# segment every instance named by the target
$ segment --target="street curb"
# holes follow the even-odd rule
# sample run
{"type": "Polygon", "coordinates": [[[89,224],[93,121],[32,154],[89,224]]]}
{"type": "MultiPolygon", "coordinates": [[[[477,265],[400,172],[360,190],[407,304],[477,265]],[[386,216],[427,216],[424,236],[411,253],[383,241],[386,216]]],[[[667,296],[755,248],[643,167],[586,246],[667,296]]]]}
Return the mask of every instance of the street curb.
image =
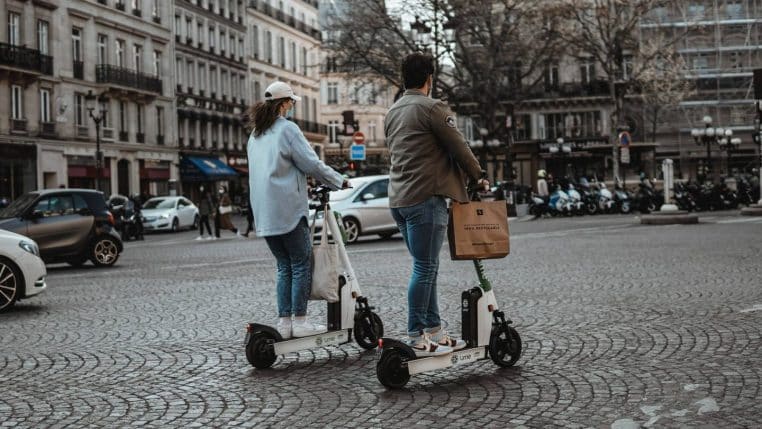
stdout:
{"type": "Polygon", "coordinates": [[[679,211],[655,212],[649,215],[641,216],[641,224],[654,225],[688,224],[698,224],[699,219],[697,215],[688,213],[687,211],[679,211]]]}
{"type": "Polygon", "coordinates": [[[762,216],[762,205],[756,204],[754,204],[742,209],[741,211],[741,215],[748,216],[762,216]]]}

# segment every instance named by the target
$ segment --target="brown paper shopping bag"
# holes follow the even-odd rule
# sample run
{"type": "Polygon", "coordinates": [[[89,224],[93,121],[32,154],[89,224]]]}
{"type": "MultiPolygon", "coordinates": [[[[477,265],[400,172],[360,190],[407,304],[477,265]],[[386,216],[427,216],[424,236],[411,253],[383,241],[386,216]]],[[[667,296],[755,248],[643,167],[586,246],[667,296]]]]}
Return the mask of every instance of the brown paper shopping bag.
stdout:
{"type": "Polygon", "coordinates": [[[466,203],[453,202],[450,210],[448,228],[448,240],[452,260],[465,260],[502,258],[508,255],[510,250],[507,209],[505,201],[473,201],[466,203]]]}

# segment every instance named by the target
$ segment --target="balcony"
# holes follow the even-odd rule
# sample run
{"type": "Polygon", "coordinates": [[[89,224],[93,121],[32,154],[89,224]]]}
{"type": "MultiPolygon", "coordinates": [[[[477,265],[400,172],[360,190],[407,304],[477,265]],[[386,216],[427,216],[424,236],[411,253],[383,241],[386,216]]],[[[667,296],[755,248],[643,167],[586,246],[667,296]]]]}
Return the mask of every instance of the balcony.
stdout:
{"type": "Polygon", "coordinates": [[[107,141],[114,141],[115,130],[112,128],[103,127],[105,128],[102,128],[102,137],[101,135],[102,140],[107,141]]]}
{"type": "Polygon", "coordinates": [[[77,137],[83,138],[87,138],[89,134],[89,130],[87,126],[78,125],[76,128],[77,128],[77,137]]]}
{"type": "Polygon", "coordinates": [[[120,141],[126,142],[130,140],[129,139],[128,132],[124,131],[120,131],[118,134],[119,140],[120,141]]]}
{"type": "Polygon", "coordinates": [[[99,3],[103,5],[107,5],[107,0],[98,0],[98,4],[99,3]]]}
{"type": "Polygon", "coordinates": [[[73,62],[73,77],[77,79],[84,79],[84,62],[75,60],[73,62]]]}
{"type": "Polygon", "coordinates": [[[101,83],[108,83],[115,84],[140,90],[158,93],[162,93],[162,81],[157,77],[117,66],[101,64],[96,66],[96,82],[101,83]]]}
{"type": "Polygon", "coordinates": [[[164,135],[160,135],[160,134],[156,136],[156,144],[159,145],[163,145],[165,144],[164,135]]]}
{"type": "Polygon", "coordinates": [[[20,132],[25,133],[27,130],[27,120],[25,119],[11,119],[11,131],[14,132],[20,132]]]}
{"type": "Polygon", "coordinates": [[[185,147],[185,139],[183,137],[179,137],[178,140],[179,146],[181,147],[185,147]]]}
{"type": "Polygon", "coordinates": [[[176,43],[180,43],[181,41],[181,37],[178,33],[177,35],[176,33],[175,38],[176,43]]]}
{"type": "Polygon", "coordinates": [[[57,136],[56,131],[56,123],[54,122],[42,122],[40,125],[40,135],[46,137],[55,137],[57,136]]]}
{"type": "Polygon", "coordinates": [[[121,11],[125,11],[126,7],[125,8],[125,3],[121,2],[117,2],[115,6],[117,10],[121,11]]]}
{"type": "Polygon", "coordinates": [[[145,133],[141,133],[139,132],[137,133],[136,134],[136,139],[137,143],[145,143],[145,133]]]}
{"type": "Polygon", "coordinates": [[[193,39],[190,37],[186,37],[186,41],[185,41],[187,45],[192,46],[193,44],[193,39]]]}
{"type": "Polygon", "coordinates": [[[53,57],[42,54],[37,50],[17,46],[4,43],[0,43],[0,65],[3,65],[43,74],[52,75],[53,69],[53,57]]]}
{"type": "Polygon", "coordinates": [[[155,14],[152,18],[152,21],[157,24],[161,24],[161,17],[159,16],[155,16],[155,14]]]}
{"type": "Polygon", "coordinates": [[[133,15],[137,17],[142,17],[142,11],[139,9],[132,9],[132,15],[133,15]]]}

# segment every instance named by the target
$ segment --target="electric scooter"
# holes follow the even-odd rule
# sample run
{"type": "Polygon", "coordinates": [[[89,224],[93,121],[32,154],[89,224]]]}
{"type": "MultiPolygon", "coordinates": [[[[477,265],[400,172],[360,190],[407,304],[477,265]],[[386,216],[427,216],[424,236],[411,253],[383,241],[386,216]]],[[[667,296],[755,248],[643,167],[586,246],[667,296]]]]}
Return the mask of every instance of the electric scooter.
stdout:
{"type": "Polygon", "coordinates": [[[319,334],[285,340],[274,327],[256,323],[248,323],[246,327],[245,350],[248,362],[257,369],[266,369],[273,365],[278,356],[313,348],[339,345],[351,342],[353,337],[360,347],[369,350],[375,348],[383,334],[383,324],[379,316],[373,311],[374,307],[369,306],[367,298],[362,295],[353,269],[349,261],[344,245],[340,228],[328,204],[330,189],[324,186],[319,186],[313,191],[321,203],[316,211],[323,211],[323,228],[328,228],[338,247],[341,266],[344,270],[337,279],[339,288],[339,302],[327,303],[327,332],[319,334]]]}
{"type": "Polygon", "coordinates": [[[497,365],[503,367],[512,367],[521,356],[522,346],[520,335],[511,325],[512,321],[506,318],[504,313],[500,311],[490,282],[485,275],[482,260],[473,260],[480,286],[461,292],[462,339],[468,344],[463,349],[442,355],[430,357],[417,357],[414,350],[405,342],[389,338],[381,338],[378,343],[380,354],[376,369],[377,379],[386,387],[396,389],[404,387],[412,375],[472,363],[489,358],[497,365]]]}

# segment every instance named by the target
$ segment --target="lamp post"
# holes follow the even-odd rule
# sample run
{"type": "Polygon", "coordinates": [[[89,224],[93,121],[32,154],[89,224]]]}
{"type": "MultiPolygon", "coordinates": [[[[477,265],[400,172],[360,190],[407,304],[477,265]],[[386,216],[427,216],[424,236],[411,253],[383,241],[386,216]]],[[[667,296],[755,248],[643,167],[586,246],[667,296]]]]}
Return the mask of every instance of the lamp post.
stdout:
{"type": "Polygon", "coordinates": [[[440,33],[444,33],[445,37],[445,52],[449,51],[450,34],[447,32],[452,30],[453,26],[451,22],[444,22],[440,24],[440,19],[444,17],[444,12],[440,7],[440,0],[434,0],[433,5],[433,15],[431,20],[422,19],[416,15],[414,22],[410,24],[410,28],[414,33],[414,37],[420,41],[421,47],[424,50],[428,44],[427,36],[433,32],[433,37],[434,65],[435,69],[432,78],[432,83],[431,94],[432,98],[437,98],[437,77],[440,46],[440,33]]]}
{"type": "Polygon", "coordinates": [[[95,189],[100,191],[100,180],[102,176],[102,171],[103,155],[100,149],[100,124],[105,119],[108,112],[105,95],[95,96],[91,89],[85,97],[86,105],[89,115],[95,123],[96,127],[96,149],[95,158],[96,166],[95,189]]]}
{"type": "Polygon", "coordinates": [[[732,129],[725,129],[725,137],[718,139],[718,143],[720,148],[725,151],[727,155],[726,162],[725,174],[729,176],[730,174],[730,163],[732,152],[736,151],[742,142],[740,138],[736,137],[732,137],[733,133],[732,129]]]}
{"type": "Polygon", "coordinates": [[[705,145],[707,152],[706,157],[705,180],[709,179],[711,171],[711,144],[721,144],[720,142],[724,139],[726,140],[726,144],[732,140],[732,130],[720,127],[714,128],[712,126],[712,117],[707,115],[703,117],[705,128],[693,128],[691,131],[691,135],[694,139],[697,145],[705,145]]]}
{"type": "MultiPolygon", "coordinates": [[[[558,137],[555,144],[550,145],[548,149],[550,154],[556,155],[560,153],[562,161],[563,161],[567,155],[571,155],[572,151],[571,144],[565,142],[563,137],[558,137]]],[[[563,171],[565,176],[569,175],[568,174],[568,166],[564,163],[563,171]]]]}

